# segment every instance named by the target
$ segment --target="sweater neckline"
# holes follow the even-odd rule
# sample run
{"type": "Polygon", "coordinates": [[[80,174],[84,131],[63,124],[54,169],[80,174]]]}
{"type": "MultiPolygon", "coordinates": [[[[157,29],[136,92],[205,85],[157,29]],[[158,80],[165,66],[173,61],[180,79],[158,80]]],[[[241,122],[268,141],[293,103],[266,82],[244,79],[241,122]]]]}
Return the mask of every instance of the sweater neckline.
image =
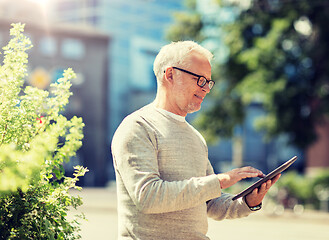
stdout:
{"type": "Polygon", "coordinates": [[[168,111],[154,106],[156,109],[157,110],[166,116],[168,116],[175,119],[180,122],[185,122],[186,120],[184,116],[181,116],[168,111]]]}

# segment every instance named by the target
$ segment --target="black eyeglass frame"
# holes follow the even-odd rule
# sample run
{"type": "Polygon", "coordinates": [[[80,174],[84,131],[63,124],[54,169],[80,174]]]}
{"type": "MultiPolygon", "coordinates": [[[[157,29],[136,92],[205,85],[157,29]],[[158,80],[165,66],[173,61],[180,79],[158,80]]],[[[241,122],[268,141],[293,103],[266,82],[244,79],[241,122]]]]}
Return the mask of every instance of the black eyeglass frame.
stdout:
{"type": "Polygon", "coordinates": [[[184,69],[183,69],[176,67],[171,67],[173,68],[183,72],[187,73],[196,77],[198,77],[197,84],[198,86],[202,88],[208,83],[209,89],[212,89],[215,84],[216,83],[212,80],[209,80],[205,77],[204,76],[193,73],[184,69]],[[199,84],[199,81],[201,77],[205,79],[207,81],[205,82],[203,83],[205,84],[199,84]],[[212,85],[209,84],[212,83],[212,85]]]}

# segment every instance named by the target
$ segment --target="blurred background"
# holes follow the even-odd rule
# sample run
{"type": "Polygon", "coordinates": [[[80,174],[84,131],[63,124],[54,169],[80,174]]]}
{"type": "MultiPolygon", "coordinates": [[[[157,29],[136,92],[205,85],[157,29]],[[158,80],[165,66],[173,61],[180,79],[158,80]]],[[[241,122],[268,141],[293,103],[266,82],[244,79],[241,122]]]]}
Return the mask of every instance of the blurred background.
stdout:
{"type": "MultiPolygon", "coordinates": [[[[25,34],[31,39],[34,46],[29,52],[29,77],[26,84],[45,89],[60,77],[64,69],[71,67],[78,74],[72,85],[73,94],[65,113],[67,117],[81,116],[85,124],[83,145],[75,158],[65,166],[67,172],[73,171],[73,165],[81,164],[90,170],[79,184],[87,188],[113,189],[106,193],[115,195],[113,182],[115,178],[112,162],[110,146],[113,134],[124,117],[153,100],[156,93],[156,81],[153,71],[153,61],[161,46],[171,41],[193,39],[214,53],[212,80],[217,81],[214,89],[200,111],[187,117],[188,121],[203,133],[209,144],[209,158],[216,172],[223,172],[239,166],[252,165],[266,173],[297,154],[298,159],[284,175],[276,188],[272,190],[268,202],[273,202],[275,206],[270,209],[271,214],[282,214],[285,208],[301,214],[305,208],[327,212],[329,208],[329,53],[329,31],[327,25],[329,14],[329,1],[323,0],[253,0],[165,0],[0,0],[0,46],[6,45],[9,39],[10,24],[18,22],[25,23],[25,34]]],[[[96,206],[97,198],[87,201],[87,206],[96,206]]],[[[229,190],[237,193],[247,182],[229,190]]],[[[106,201],[98,205],[108,205],[106,201]]]]}

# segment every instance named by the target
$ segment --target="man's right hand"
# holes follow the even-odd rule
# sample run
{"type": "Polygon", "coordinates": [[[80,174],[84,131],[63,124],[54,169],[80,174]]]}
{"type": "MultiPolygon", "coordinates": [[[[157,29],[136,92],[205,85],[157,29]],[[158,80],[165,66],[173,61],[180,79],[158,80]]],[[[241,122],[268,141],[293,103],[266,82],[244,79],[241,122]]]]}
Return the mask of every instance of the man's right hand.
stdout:
{"type": "Polygon", "coordinates": [[[265,176],[261,171],[249,166],[250,167],[247,167],[237,168],[225,173],[217,174],[217,176],[220,182],[221,188],[224,189],[229,187],[233,185],[239,181],[246,178],[259,177],[263,177],[265,176]]]}

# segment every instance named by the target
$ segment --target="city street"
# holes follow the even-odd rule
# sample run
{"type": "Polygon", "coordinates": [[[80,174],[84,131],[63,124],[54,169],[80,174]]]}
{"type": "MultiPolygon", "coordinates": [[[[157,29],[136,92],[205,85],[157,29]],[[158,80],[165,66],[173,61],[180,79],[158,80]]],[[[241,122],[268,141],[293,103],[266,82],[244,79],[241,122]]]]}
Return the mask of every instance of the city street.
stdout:
{"type": "MultiPolygon", "coordinates": [[[[306,211],[301,215],[297,216],[290,212],[286,213],[279,217],[267,216],[264,210],[252,215],[247,218],[231,220],[226,220],[219,222],[209,219],[209,227],[208,236],[213,240],[221,239],[240,240],[296,240],[329,240],[329,213],[306,211]]],[[[78,194],[83,198],[84,204],[78,211],[83,211],[88,221],[81,220],[82,224],[82,228],[81,235],[83,240],[113,240],[117,239],[117,224],[116,201],[116,195],[114,186],[109,188],[85,188],[80,192],[73,191],[73,195],[78,194]]],[[[73,210],[70,215],[74,214],[73,210]]]]}

